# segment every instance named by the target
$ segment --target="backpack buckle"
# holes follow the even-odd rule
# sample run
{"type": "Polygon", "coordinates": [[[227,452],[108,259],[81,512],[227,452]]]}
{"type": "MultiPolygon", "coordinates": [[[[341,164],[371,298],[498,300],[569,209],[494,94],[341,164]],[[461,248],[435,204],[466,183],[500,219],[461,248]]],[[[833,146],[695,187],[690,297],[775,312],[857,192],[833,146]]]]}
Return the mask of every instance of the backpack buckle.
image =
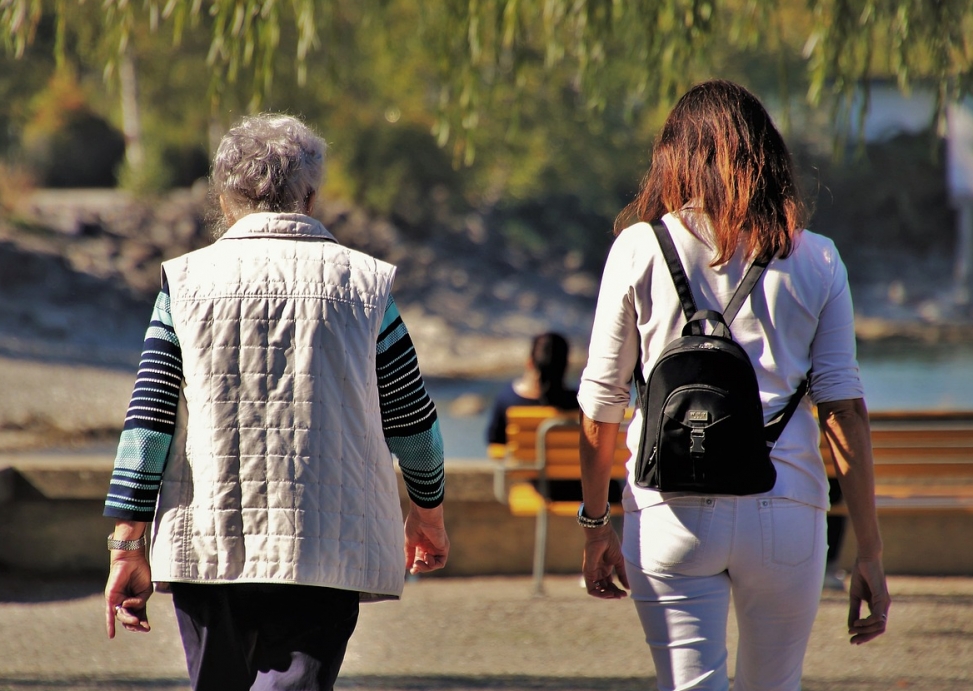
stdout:
{"type": "Polygon", "coordinates": [[[709,415],[708,411],[702,410],[688,410],[688,422],[690,426],[690,447],[689,452],[693,455],[703,455],[705,452],[704,441],[705,443],[705,426],[709,420],[709,415]]]}
{"type": "Polygon", "coordinates": [[[691,455],[703,455],[705,452],[704,441],[705,443],[705,430],[699,427],[693,427],[690,431],[690,447],[689,451],[691,455]]]}

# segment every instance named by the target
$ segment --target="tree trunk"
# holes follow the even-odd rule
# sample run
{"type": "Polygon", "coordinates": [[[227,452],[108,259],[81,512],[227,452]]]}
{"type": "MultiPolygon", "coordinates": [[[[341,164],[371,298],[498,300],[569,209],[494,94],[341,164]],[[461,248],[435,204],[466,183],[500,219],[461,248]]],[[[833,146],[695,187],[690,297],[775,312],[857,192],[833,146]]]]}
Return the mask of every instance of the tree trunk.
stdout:
{"type": "Polygon", "coordinates": [[[130,46],[125,51],[121,59],[119,67],[119,75],[123,132],[126,148],[126,163],[131,171],[140,171],[144,164],[145,158],[140,121],[140,114],[138,101],[137,77],[135,60],[130,46]]]}

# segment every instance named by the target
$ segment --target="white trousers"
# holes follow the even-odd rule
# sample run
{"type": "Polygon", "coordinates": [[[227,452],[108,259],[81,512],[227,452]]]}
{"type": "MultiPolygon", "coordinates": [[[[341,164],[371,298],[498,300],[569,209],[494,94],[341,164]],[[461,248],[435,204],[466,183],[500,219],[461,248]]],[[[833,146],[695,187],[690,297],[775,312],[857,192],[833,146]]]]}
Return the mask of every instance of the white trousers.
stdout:
{"type": "Polygon", "coordinates": [[[632,595],[653,657],[660,691],[706,690],[725,691],[730,688],[727,666],[726,631],[731,595],[740,632],[734,683],[734,691],[798,691],[803,660],[820,599],[826,556],[825,511],[784,498],[681,496],[624,516],[623,547],[632,595]]]}

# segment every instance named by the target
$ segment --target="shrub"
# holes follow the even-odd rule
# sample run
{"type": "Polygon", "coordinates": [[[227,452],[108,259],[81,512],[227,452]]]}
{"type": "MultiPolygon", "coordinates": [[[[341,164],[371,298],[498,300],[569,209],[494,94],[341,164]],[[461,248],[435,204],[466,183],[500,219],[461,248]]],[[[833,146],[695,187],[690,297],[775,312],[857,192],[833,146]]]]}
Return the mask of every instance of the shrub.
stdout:
{"type": "Polygon", "coordinates": [[[90,109],[84,94],[72,72],[63,70],[53,76],[44,90],[33,101],[33,116],[24,128],[23,149],[24,161],[32,171],[39,185],[51,187],[113,187],[116,183],[115,171],[124,156],[125,144],[123,135],[90,109]]]}
{"type": "Polygon", "coordinates": [[[22,215],[23,205],[31,192],[35,187],[35,181],[31,174],[25,167],[0,161],[0,213],[5,217],[18,217],[22,215]]]}

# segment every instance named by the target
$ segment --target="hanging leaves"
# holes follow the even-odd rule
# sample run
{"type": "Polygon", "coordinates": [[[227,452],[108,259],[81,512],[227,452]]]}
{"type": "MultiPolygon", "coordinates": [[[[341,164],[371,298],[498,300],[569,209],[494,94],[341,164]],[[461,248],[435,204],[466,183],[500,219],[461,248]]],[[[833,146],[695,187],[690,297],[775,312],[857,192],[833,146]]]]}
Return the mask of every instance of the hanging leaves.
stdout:
{"type": "MultiPolygon", "coordinates": [[[[409,0],[105,0],[85,0],[90,21],[99,22],[99,40],[105,44],[104,72],[110,77],[137,27],[155,31],[167,27],[177,45],[188,29],[210,31],[211,100],[217,105],[226,86],[249,78],[250,110],[257,109],[273,85],[275,57],[282,50],[293,51],[298,86],[306,84],[309,59],[337,60],[342,23],[351,17],[380,29],[398,6],[409,5],[437,66],[439,119],[434,132],[443,146],[452,142],[457,157],[468,162],[474,154],[472,135],[499,90],[516,95],[507,112],[516,119],[516,99],[530,98],[531,82],[551,68],[572,69],[577,96],[593,111],[600,112],[622,92],[628,110],[667,104],[693,80],[721,72],[713,62],[721,47],[775,46],[783,57],[800,55],[807,68],[807,99],[814,105],[833,93],[848,103],[857,97],[862,118],[870,80],[889,79],[905,92],[920,83],[934,88],[940,120],[947,105],[970,91],[973,80],[973,0],[441,0],[433,4],[409,0]],[[293,45],[281,45],[282,27],[293,28],[293,45]]],[[[21,56],[45,14],[54,16],[58,32],[66,31],[65,17],[80,12],[72,0],[0,0],[0,30],[6,50],[21,56]]]]}

